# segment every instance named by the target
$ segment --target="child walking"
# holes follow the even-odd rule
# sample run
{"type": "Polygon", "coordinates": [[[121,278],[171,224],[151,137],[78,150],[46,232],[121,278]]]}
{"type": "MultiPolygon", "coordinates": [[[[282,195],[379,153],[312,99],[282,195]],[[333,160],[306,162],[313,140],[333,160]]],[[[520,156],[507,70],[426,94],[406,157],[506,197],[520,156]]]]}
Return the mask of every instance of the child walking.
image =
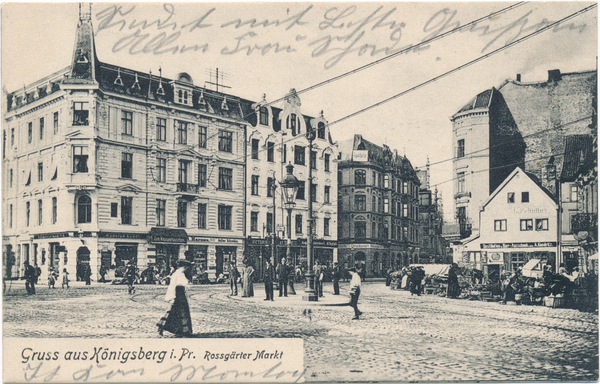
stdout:
{"type": "Polygon", "coordinates": [[[62,288],[64,288],[66,284],[67,289],[69,288],[69,284],[68,273],[65,267],[63,270],[63,275],[62,288]]]}

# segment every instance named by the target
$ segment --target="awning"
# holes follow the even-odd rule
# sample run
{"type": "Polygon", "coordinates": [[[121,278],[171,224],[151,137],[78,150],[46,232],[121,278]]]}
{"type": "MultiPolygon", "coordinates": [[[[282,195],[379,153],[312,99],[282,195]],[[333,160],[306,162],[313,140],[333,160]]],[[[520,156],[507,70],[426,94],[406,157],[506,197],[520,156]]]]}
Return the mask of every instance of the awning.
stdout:
{"type": "Polygon", "coordinates": [[[593,254],[592,256],[588,257],[588,260],[598,260],[598,253],[593,254]]]}
{"type": "Polygon", "coordinates": [[[158,243],[181,244],[187,244],[188,236],[185,230],[181,229],[160,228],[154,227],[151,228],[148,240],[149,243],[158,243]]]}

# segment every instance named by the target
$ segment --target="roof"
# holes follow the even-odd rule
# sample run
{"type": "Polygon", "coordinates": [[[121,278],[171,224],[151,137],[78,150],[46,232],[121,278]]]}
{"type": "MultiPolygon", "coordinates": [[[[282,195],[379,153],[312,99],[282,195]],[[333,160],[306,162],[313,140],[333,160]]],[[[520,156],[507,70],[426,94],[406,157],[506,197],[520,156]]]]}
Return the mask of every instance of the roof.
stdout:
{"type": "Polygon", "coordinates": [[[456,114],[462,113],[471,110],[482,108],[489,108],[490,103],[493,96],[495,88],[491,88],[484,91],[479,94],[472,99],[459,110],[456,114]]]}
{"type": "Polygon", "coordinates": [[[560,177],[561,181],[574,181],[578,176],[580,168],[593,153],[593,146],[594,148],[593,137],[590,135],[571,135],[565,137],[565,149],[562,172],[560,177]]]}
{"type": "Polygon", "coordinates": [[[552,202],[556,204],[556,197],[549,190],[542,186],[535,176],[525,171],[519,167],[516,167],[506,178],[490,195],[483,203],[482,206],[483,210],[499,193],[515,176],[519,172],[525,175],[549,197],[552,202]]]}

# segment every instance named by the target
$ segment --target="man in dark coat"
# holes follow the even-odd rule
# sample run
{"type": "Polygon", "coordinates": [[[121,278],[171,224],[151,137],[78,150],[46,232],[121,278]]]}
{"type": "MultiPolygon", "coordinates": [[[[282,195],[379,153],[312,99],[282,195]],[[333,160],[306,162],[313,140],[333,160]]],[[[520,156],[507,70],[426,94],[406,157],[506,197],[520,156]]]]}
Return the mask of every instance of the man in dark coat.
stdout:
{"type": "Polygon", "coordinates": [[[232,263],[230,263],[229,268],[229,280],[231,292],[230,296],[237,296],[238,294],[237,281],[240,277],[240,274],[236,266],[232,263]]]}
{"type": "Polygon", "coordinates": [[[130,261],[129,261],[126,268],[125,272],[125,276],[127,280],[128,284],[128,290],[129,294],[135,293],[134,281],[136,276],[136,268],[134,264],[130,261]]]}
{"type": "Polygon", "coordinates": [[[281,259],[281,263],[277,266],[277,271],[279,287],[279,297],[283,296],[287,297],[288,295],[287,289],[288,277],[288,269],[286,263],[286,258],[284,257],[281,259]]]}
{"type": "Polygon", "coordinates": [[[266,265],[263,278],[265,289],[266,296],[265,301],[274,301],[273,288],[273,282],[275,278],[275,272],[269,259],[266,260],[266,265]]]}
{"type": "Polygon", "coordinates": [[[332,279],[333,283],[334,295],[339,295],[339,282],[341,278],[341,272],[340,267],[339,267],[337,262],[334,262],[334,265],[332,273],[332,279]]]}
{"type": "Polygon", "coordinates": [[[34,267],[30,265],[28,261],[25,261],[24,264],[24,274],[26,281],[26,290],[28,294],[35,294],[35,283],[37,279],[36,272],[34,267]]]}

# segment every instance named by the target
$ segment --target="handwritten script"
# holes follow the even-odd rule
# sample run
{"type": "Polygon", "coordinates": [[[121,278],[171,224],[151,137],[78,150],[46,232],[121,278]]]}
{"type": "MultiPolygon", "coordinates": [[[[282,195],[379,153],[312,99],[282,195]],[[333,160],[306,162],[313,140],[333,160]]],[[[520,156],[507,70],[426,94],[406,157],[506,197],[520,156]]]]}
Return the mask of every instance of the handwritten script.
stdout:
{"type": "MultiPolygon", "coordinates": [[[[117,37],[112,46],[113,53],[123,52],[132,55],[180,55],[193,52],[217,54],[228,56],[293,54],[306,51],[314,59],[322,59],[325,70],[332,68],[344,60],[353,57],[368,55],[375,58],[389,55],[403,51],[416,52],[429,49],[428,40],[464,25],[458,18],[458,11],[450,8],[444,8],[433,11],[424,24],[412,21],[407,15],[401,15],[397,7],[389,5],[341,5],[319,10],[316,6],[298,2],[274,18],[247,17],[243,18],[231,18],[230,14],[211,5],[194,7],[196,15],[178,11],[174,4],[164,4],[156,19],[139,18],[138,6],[109,5],[95,14],[98,36],[105,30],[117,37]],[[415,41],[410,42],[404,37],[408,31],[412,37],[418,36],[415,41]]],[[[505,14],[491,16],[460,31],[476,35],[481,43],[481,54],[500,47],[553,23],[546,19],[533,18],[533,10],[516,10],[505,14]]],[[[554,32],[566,30],[581,34],[586,28],[586,24],[573,21],[553,28],[554,32]]]]}

